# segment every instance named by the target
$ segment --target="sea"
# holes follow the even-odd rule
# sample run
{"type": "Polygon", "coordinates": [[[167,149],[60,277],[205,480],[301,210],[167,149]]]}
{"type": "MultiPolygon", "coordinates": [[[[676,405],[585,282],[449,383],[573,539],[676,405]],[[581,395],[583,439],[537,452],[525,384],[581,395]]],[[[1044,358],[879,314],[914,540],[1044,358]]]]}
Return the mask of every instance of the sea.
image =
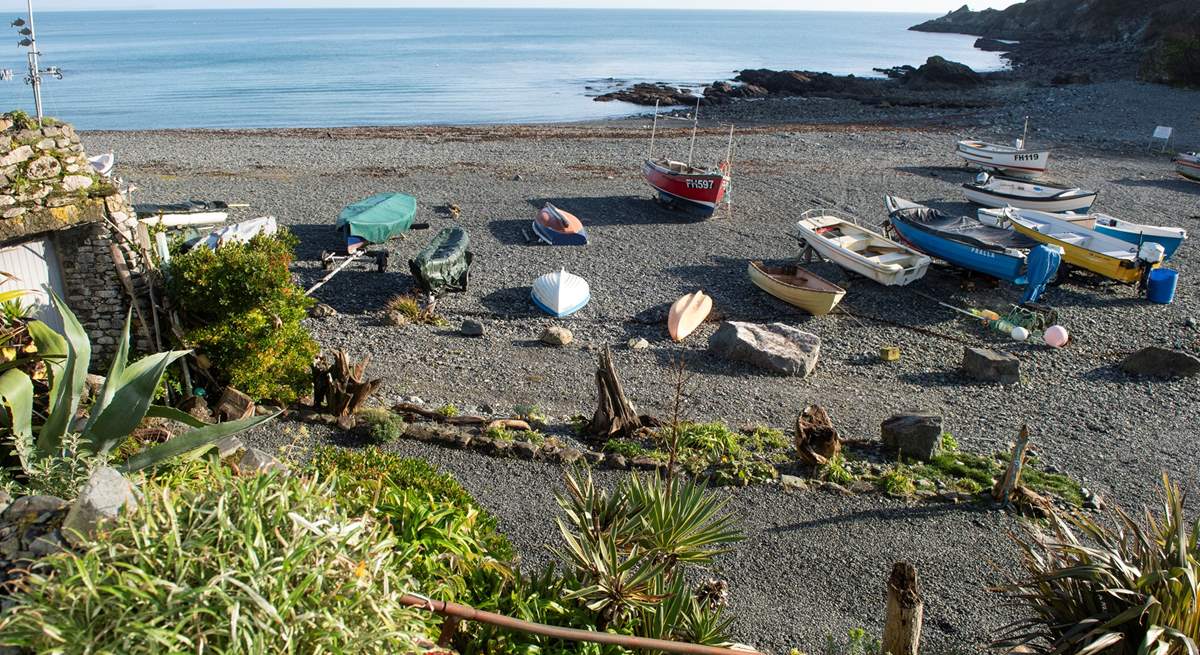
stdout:
{"type": "MultiPolygon", "coordinates": [[[[43,76],[44,112],[89,130],[511,123],[593,120],[647,111],[629,104],[594,102],[593,96],[628,82],[661,81],[690,86],[731,79],[744,68],[799,69],[879,77],[872,69],[921,63],[934,53],[984,71],[1004,66],[998,55],[974,49],[974,37],[913,32],[906,28],[933,16],[909,13],[539,9],[404,9],[306,9],[50,12],[34,14],[42,65],[61,68],[62,79],[43,76]]],[[[12,80],[0,82],[5,107],[32,110],[32,92],[21,82],[26,70],[25,48],[0,48],[0,68],[12,69],[12,80]]]]}

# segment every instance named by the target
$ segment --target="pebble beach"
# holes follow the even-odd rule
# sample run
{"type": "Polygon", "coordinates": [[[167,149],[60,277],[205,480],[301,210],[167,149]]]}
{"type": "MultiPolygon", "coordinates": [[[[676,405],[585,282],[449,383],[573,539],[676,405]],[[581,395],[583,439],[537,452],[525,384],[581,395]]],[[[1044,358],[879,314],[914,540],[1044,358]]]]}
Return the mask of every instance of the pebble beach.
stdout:
{"type": "MultiPolygon", "coordinates": [[[[832,207],[878,226],[885,218],[883,195],[894,194],[952,212],[969,213],[959,186],[974,176],[952,152],[957,138],[1010,141],[1031,116],[1030,143],[1052,148],[1051,177],[1101,191],[1095,210],[1140,223],[1200,229],[1200,185],[1174,175],[1169,156],[1147,146],[1156,124],[1176,127],[1172,149],[1200,149],[1200,93],[1123,81],[1064,87],[1008,85],[990,90],[988,109],[872,108],[849,100],[769,99],[702,108],[695,159],[716,162],[724,156],[729,122],[736,125],[731,208],[703,221],[657,206],[639,171],[650,144],[650,117],[575,124],[82,133],[88,152],[117,152],[120,175],[137,186],[134,203],[201,198],[248,204],[234,218],[274,215],[301,239],[294,273],[306,288],[324,276],[318,255],[341,245],[333,224],[341,207],[378,192],[399,191],[418,198],[420,220],[434,228],[389,242],[390,268],[381,274],[364,265],[339,274],[315,295],[338,315],[307,320],[322,347],[370,358],[369,375],[385,379],[377,400],[384,405],[416,396],[427,404],[507,414],[515,405],[537,405],[557,422],[594,410],[596,355],[610,346],[630,397],[643,413],[666,415],[670,406],[669,367],[680,356],[695,376],[685,412],[687,419],[789,428],[802,407],[820,403],[846,438],[877,439],[881,421],[899,410],[938,411],[963,449],[983,453],[1006,449],[1023,423],[1029,425],[1039,459],[1074,477],[1109,503],[1135,510],[1153,501],[1163,471],[1192,486],[1200,458],[1192,440],[1200,419],[1196,381],[1135,379],[1117,369],[1124,355],[1151,344],[1197,352],[1200,299],[1192,281],[1200,269],[1195,243],[1186,243],[1170,264],[1181,277],[1173,304],[1151,305],[1131,287],[1075,278],[1045,296],[1073,337],[1064,350],[1003,340],[937,305],[929,296],[957,306],[1006,309],[1021,296],[1012,285],[964,289],[959,271],[937,266],[911,287],[885,288],[823,262],[811,269],[848,290],[841,312],[816,319],[757,290],[745,275],[748,259],[789,260],[800,253],[793,223],[806,208],[832,207]],[[681,344],[670,342],[663,323],[670,302],[699,288],[711,295],[720,319],[793,325],[822,338],[820,364],[808,379],[773,376],[706,352],[717,322],[707,323],[681,344]],[[384,303],[414,287],[407,263],[442,226],[466,227],[475,257],[469,290],[438,301],[448,326],[388,325],[384,303]],[[593,300],[580,313],[559,321],[539,313],[528,299],[531,280],[562,267],[590,281],[593,300]],[[522,231],[546,201],[580,216],[593,242],[582,249],[529,244],[522,231]],[[974,384],[959,374],[964,342],[1008,352],[1021,359],[1021,383],[1009,386],[974,384]],[[537,338],[551,324],[568,327],[575,339],[566,347],[545,347],[537,338]],[[484,323],[484,337],[459,334],[463,319],[484,323]],[[881,346],[899,347],[900,361],[879,361],[881,346]],[[651,347],[636,351],[625,344],[640,337],[651,347]]],[[[818,651],[826,638],[861,626],[877,634],[883,622],[884,578],[893,561],[909,560],[919,569],[926,599],[925,653],[978,652],[1012,616],[987,589],[1015,570],[1017,552],[1007,535],[1021,527],[1015,517],[971,505],[908,503],[879,496],[847,497],[822,491],[791,492],[769,485],[725,490],[748,540],[720,561],[716,574],[729,582],[736,637],[771,652],[818,651]]],[[[491,511],[532,568],[549,562],[561,468],[403,442],[393,448],[432,461],[452,473],[491,511]]],[[[683,122],[659,130],[654,154],[686,158],[690,131],[683,122]]],[[[251,438],[271,448],[297,439],[299,427],[281,422],[251,438]]],[[[345,443],[342,434],[308,427],[299,440],[345,443]]]]}

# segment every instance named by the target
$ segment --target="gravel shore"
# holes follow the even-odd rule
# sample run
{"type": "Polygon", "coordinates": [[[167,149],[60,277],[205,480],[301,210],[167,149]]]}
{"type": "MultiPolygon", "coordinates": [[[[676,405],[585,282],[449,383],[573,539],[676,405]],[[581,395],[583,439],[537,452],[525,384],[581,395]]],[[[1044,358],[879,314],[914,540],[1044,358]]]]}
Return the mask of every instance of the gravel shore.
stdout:
{"type": "MultiPolygon", "coordinates": [[[[1195,380],[1165,382],[1130,379],[1115,369],[1123,354],[1151,344],[1197,350],[1197,333],[1184,322],[1200,315],[1200,298],[1190,281],[1200,267],[1194,244],[1186,244],[1171,264],[1182,276],[1174,304],[1150,305],[1125,286],[1075,283],[1052,289],[1047,297],[1075,338],[1065,351],[1000,341],[920,296],[918,291],[960,306],[1003,308],[1020,297],[1013,287],[962,292],[957,272],[937,269],[910,288],[886,289],[823,264],[813,270],[848,289],[843,307],[860,316],[812,318],[759,292],[745,276],[747,259],[795,257],[792,225],[801,210],[832,206],[877,224],[885,218],[881,197],[891,193],[967,213],[958,185],[973,176],[951,152],[956,137],[1013,138],[1024,115],[1032,115],[1031,142],[1054,147],[1052,176],[1100,190],[1099,211],[1144,223],[1200,228],[1200,185],[1173,176],[1168,158],[1145,148],[1154,125],[1174,125],[1177,146],[1200,146],[1199,93],[1122,82],[1063,88],[1009,88],[1011,103],[988,110],[883,109],[830,100],[766,100],[706,109],[695,159],[716,160],[725,154],[722,121],[738,122],[732,214],[700,222],[657,207],[638,170],[649,143],[649,120],[574,125],[84,134],[88,152],[116,151],[121,175],[139,187],[134,202],[214,197],[252,205],[239,216],[275,215],[301,238],[296,274],[307,284],[322,277],[318,252],[339,246],[332,224],[341,207],[375,192],[403,191],[419,198],[419,219],[437,228],[457,222],[470,232],[475,259],[471,290],[440,302],[451,327],[386,326],[382,304],[413,285],[405,263],[433,234],[417,232],[390,244],[390,271],[347,270],[316,294],[341,314],[308,322],[322,346],[371,357],[371,374],[385,378],[381,401],[416,395],[431,404],[507,411],[517,404],[536,404],[556,418],[593,410],[596,352],[611,345],[628,391],[644,412],[666,414],[670,392],[662,380],[671,358],[682,355],[697,376],[686,415],[693,419],[789,426],[803,405],[822,403],[845,435],[869,439],[891,412],[908,409],[940,410],[963,449],[985,452],[1004,447],[1027,421],[1041,457],[1112,501],[1134,508],[1152,501],[1161,470],[1192,486],[1200,455],[1192,443],[1200,414],[1195,380]],[[713,322],[678,346],[667,338],[662,320],[670,301],[699,288],[710,294],[725,319],[792,323],[823,338],[820,365],[807,380],[767,376],[705,353],[713,322]],[[874,321],[872,315],[1015,353],[1021,360],[1023,383],[1011,387],[972,385],[957,375],[963,344],[874,321]],[[539,314],[527,299],[531,279],[562,266],[590,281],[594,299],[581,313],[560,322],[539,314]],[[580,215],[594,240],[586,249],[526,245],[522,229],[546,200],[580,215]],[[551,349],[536,342],[543,328],[556,323],[572,329],[575,343],[551,349]],[[464,317],[484,321],[488,334],[475,340],[457,334],[464,317]],[[874,355],[883,344],[901,347],[900,362],[881,364],[874,355]],[[645,337],[652,348],[634,352],[623,345],[632,337],[645,337]],[[450,203],[462,208],[456,222],[443,210],[450,203]]],[[[776,652],[819,648],[825,637],[860,625],[878,633],[883,618],[883,579],[893,560],[916,563],[926,587],[926,653],[976,651],[1009,616],[984,589],[1014,567],[1010,516],[959,506],[925,505],[761,487],[727,492],[749,535],[742,549],[721,561],[720,573],[729,579],[738,638],[776,652]]],[[[528,562],[546,562],[545,544],[555,541],[553,494],[561,472],[551,465],[503,460],[408,443],[396,447],[451,470],[501,521],[528,562]]],[[[674,123],[656,145],[656,153],[687,156],[687,130],[674,123]]],[[[287,441],[279,429],[263,443],[287,441]]]]}

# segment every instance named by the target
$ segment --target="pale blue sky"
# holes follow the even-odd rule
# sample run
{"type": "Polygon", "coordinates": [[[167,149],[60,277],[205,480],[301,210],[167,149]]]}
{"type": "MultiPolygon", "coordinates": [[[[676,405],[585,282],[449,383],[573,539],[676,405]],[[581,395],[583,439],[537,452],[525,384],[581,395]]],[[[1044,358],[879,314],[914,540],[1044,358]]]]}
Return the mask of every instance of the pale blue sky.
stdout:
{"type": "MultiPolygon", "coordinates": [[[[348,0],[341,2],[334,0],[35,0],[35,11],[95,9],[194,9],[279,7],[284,8],[329,7],[410,7],[414,6],[463,7],[557,7],[723,9],[824,10],[898,11],[932,13],[946,12],[960,7],[965,0],[843,0],[833,3],[828,0],[738,0],[732,3],[728,0],[348,0]]],[[[968,3],[974,10],[989,7],[1001,8],[1014,4],[1017,0],[978,0],[968,3]]],[[[4,3],[12,11],[23,12],[25,4],[10,0],[4,3]]]]}

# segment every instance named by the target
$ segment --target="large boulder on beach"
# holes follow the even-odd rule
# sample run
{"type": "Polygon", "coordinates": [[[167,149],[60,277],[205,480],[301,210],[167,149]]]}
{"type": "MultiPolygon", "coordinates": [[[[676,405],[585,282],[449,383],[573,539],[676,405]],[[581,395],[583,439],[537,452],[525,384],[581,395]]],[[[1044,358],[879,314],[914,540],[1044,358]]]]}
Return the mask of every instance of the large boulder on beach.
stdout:
{"type": "Polygon", "coordinates": [[[776,373],[806,377],[811,374],[816,367],[819,357],[821,341],[818,336],[782,323],[774,323],[765,325],[741,322],[723,322],[709,341],[709,350],[727,359],[749,363],[757,367],[776,373]]]}
{"type": "Polygon", "coordinates": [[[933,90],[973,88],[985,84],[984,78],[964,64],[947,60],[939,56],[932,56],[927,59],[926,63],[904,77],[902,82],[906,87],[916,90],[933,90]]]}
{"type": "Polygon", "coordinates": [[[931,460],[939,451],[944,430],[943,417],[932,412],[908,412],[893,415],[881,423],[881,439],[885,448],[895,452],[901,457],[910,457],[925,461],[931,460]]]}
{"type": "Polygon", "coordinates": [[[1128,356],[1120,366],[1121,370],[1130,375],[1160,378],[1167,378],[1190,377],[1200,374],[1200,358],[1186,351],[1170,349],[1156,346],[1151,346],[1142,349],[1128,356]]]}
{"type": "Polygon", "coordinates": [[[964,350],[961,368],[963,373],[968,377],[976,381],[1003,384],[1014,384],[1020,382],[1020,360],[1016,356],[991,349],[967,346],[964,350]]]}

